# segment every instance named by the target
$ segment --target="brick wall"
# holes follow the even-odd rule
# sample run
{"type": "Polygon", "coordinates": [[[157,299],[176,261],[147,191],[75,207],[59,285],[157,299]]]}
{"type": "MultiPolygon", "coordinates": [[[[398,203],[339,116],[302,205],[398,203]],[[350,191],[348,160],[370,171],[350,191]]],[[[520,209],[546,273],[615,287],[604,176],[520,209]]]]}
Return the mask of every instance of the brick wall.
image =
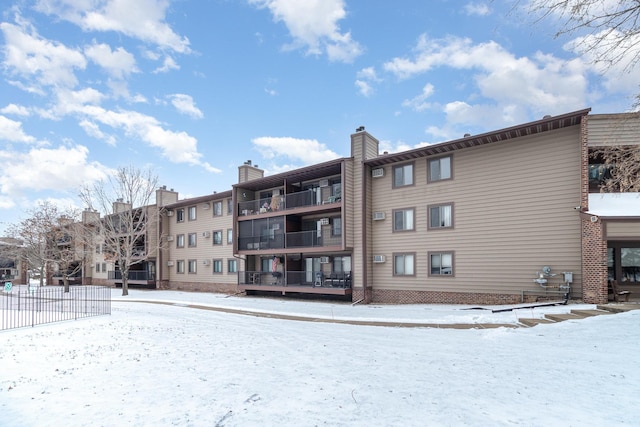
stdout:
{"type": "MultiPolygon", "coordinates": [[[[390,290],[372,289],[372,303],[405,304],[480,304],[485,305],[514,304],[518,304],[522,302],[522,295],[518,294],[500,294],[478,293],[452,292],[416,291],[396,290],[390,290]]],[[[532,302],[536,300],[538,296],[532,295],[527,295],[524,302],[532,302]]],[[[354,300],[356,300],[355,295],[355,288],[354,291],[354,300]]]]}
{"type": "Polygon", "coordinates": [[[603,237],[603,226],[602,222],[598,217],[583,215],[582,222],[582,262],[583,292],[582,299],[585,303],[596,304],[606,304],[608,300],[607,277],[607,244],[603,237]],[[596,221],[591,220],[596,217],[596,221]]]}
{"type": "Polygon", "coordinates": [[[166,282],[162,289],[199,292],[211,292],[233,294],[237,292],[237,284],[219,283],[184,282],[178,281],[172,281],[170,282],[166,282]]]}

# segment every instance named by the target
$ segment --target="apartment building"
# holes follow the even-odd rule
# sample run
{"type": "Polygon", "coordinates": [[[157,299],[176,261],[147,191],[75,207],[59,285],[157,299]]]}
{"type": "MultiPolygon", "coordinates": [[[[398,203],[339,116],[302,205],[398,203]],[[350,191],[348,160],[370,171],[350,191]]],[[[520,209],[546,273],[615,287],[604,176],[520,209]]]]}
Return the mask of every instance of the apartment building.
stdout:
{"type": "MultiPolygon", "coordinates": [[[[330,295],[356,302],[501,304],[570,297],[590,303],[607,302],[607,280],[614,278],[628,287],[640,287],[640,199],[637,194],[599,194],[598,179],[602,179],[600,160],[590,155],[598,146],[639,144],[640,118],[638,114],[589,115],[589,108],[503,129],[397,153],[379,153],[379,141],[361,126],[350,136],[351,156],[269,176],[249,160],[238,168],[238,181],[229,191],[181,200],[174,191],[161,188],[156,197],[160,220],[144,242],[144,262],[140,263],[141,284],[156,288],[234,293],[313,294],[330,295]],[[622,208],[617,211],[610,210],[616,199],[622,208]]],[[[94,278],[102,282],[106,262],[108,271],[118,271],[103,258],[95,262],[94,278]]],[[[117,284],[117,277],[107,274],[106,283],[117,284]]]]}

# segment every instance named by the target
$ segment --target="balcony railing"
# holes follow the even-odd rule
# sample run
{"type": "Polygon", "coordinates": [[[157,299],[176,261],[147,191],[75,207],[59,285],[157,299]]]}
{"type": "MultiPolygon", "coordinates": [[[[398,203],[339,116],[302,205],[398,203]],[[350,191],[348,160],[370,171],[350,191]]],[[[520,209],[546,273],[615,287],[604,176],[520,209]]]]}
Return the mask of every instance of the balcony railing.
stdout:
{"type": "Polygon", "coordinates": [[[242,237],[237,240],[239,244],[238,249],[242,251],[245,250],[260,250],[283,249],[291,248],[341,246],[341,236],[332,236],[327,233],[323,233],[319,235],[317,230],[307,231],[274,234],[274,238],[260,236],[242,237]]]}
{"type": "Polygon", "coordinates": [[[316,287],[348,289],[352,287],[352,279],[351,272],[337,272],[327,273],[319,271],[288,271],[284,273],[280,272],[242,271],[238,273],[239,284],[254,287],[285,286],[308,287],[312,288],[316,287]]]}
{"type": "MultiPolygon", "coordinates": [[[[150,281],[155,280],[155,274],[150,274],[146,271],[129,271],[128,276],[128,281],[150,281]]],[[[108,271],[108,280],[113,280],[118,281],[122,280],[122,272],[118,270],[113,271],[108,271]]]]}
{"type": "Polygon", "coordinates": [[[318,192],[311,190],[307,190],[285,195],[277,195],[267,198],[243,202],[239,202],[239,213],[244,216],[249,215],[287,210],[304,207],[335,203],[340,201],[340,198],[335,196],[329,197],[324,200],[318,195],[318,192]]]}

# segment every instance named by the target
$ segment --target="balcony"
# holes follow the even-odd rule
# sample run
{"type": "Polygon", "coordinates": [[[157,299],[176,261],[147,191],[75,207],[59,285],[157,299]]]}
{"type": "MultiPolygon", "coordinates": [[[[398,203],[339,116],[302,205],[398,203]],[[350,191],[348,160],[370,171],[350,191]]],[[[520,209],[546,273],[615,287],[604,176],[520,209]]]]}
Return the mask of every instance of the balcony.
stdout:
{"type": "Polygon", "coordinates": [[[338,272],[326,273],[318,271],[288,271],[283,274],[280,272],[242,271],[238,273],[238,286],[240,291],[262,291],[288,293],[304,293],[338,295],[351,295],[352,291],[352,277],[350,272],[338,272]]]}
{"type": "Polygon", "coordinates": [[[340,197],[330,196],[324,199],[321,198],[316,191],[309,190],[283,195],[276,195],[266,198],[238,203],[240,216],[245,216],[254,215],[277,212],[301,208],[329,205],[337,205],[332,207],[336,207],[341,201],[340,197]]]}
{"type": "MultiPolygon", "coordinates": [[[[128,285],[137,285],[143,287],[151,287],[155,288],[155,274],[144,270],[133,270],[128,272],[128,285]]],[[[108,280],[115,284],[115,285],[122,284],[122,272],[119,270],[112,271],[108,271],[108,280]]]]}
{"type": "Polygon", "coordinates": [[[305,231],[275,234],[273,238],[262,236],[240,237],[238,240],[238,247],[239,251],[252,250],[297,249],[302,248],[317,248],[340,247],[342,243],[341,236],[331,236],[326,233],[319,234],[317,230],[305,231]]]}

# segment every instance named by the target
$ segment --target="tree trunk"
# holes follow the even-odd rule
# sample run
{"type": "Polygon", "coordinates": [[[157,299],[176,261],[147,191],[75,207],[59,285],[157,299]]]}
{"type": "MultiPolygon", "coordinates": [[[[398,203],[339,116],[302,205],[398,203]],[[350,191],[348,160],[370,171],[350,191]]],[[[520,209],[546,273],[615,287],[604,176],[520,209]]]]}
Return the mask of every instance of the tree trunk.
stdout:
{"type": "Polygon", "coordinates": [[[122,296],[127,296],[128,294],[128,270],[126,276],[124,272],[122,272],[122,296]]]}
{"type": "Polygon", "coordinates": [[[64,293],[68,293],[70,292],[69,285],[69,279],[67,275],[63,275],[64,293]]]}

